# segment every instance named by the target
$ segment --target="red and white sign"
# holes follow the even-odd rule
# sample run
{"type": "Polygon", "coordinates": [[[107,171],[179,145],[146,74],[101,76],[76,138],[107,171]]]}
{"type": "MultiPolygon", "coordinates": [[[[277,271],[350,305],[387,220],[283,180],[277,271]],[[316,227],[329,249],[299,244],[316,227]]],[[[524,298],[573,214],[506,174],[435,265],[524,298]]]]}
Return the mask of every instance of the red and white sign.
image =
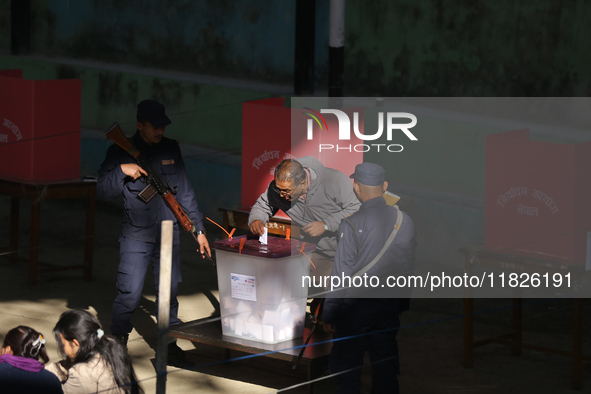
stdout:
{"type": "Polygon", "coordinates": [[[45,80],[37,81],[22,79],[22,70],[7,70],[0,73],[0,137],[0,177],[11,179],[29,181],[56,181],[80,178],[80,134],[81,112],[81,79],[63,80],[45,80]]]}
{"type": "Polygon", "coordinates": [[[533,141],[529,139],[529,130],[519,130],[486,136],[486,247],[497,248],[507,251],[520,251],[534,253],[540,258],[553,259],[564,259],[584,264],[586,257],[587,232],[591,230],[591,183],[588,178],[591,171],[591,142],[576,144],[566,144],[541,141],[533,141]]]}

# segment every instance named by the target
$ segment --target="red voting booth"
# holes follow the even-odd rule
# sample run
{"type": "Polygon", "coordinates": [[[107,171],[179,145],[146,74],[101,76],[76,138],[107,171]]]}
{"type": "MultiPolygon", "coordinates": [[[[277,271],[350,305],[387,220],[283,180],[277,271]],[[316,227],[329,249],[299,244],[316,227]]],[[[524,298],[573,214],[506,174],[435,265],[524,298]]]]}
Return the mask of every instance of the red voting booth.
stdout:
{"type": "Polygon", "coordinates": [[[12,77],[17,78],[22,78],[23,76],[23,70],[21,69],[11,69],[9,70],[0,70],[0,76],[12,77]]]}
{"type": "MultiPolygon", "coordinates": [[[[353,173],[356,165],[363,162],[363,151],[357,152],[347,147],[364,143],[353,135],[350,141],[339,141],[337,118],[332,115],[324,116],[328,127],[321,130],[320,126],[314,122],[312,140],[307,139],[307,122],[310,117],[303,112],[309,112],[299,108],[286,108],[283,97],[243,102],[242,113],[242,186],[241,203],[243,207],[252,206],[273,179],[274,169],[284,159],[308,156],[315,156],[324,166],[336,169],[348,175],[353,173]],[[334,146],[334,148],[320,151],[319,147],[320,143],[334,146]],[[337,144],[340,148],[337,153],[337,144]]],[[[363,134],[363,110],[359,108],[342,110],[353,120],[353,112],[359,112],[359,131],[363,134]]]]}
{"type": "Polygon", "coordinates": [[[81,79],[65,80],[43,80],[37,81],[22,79],[22,70],[5,70],[0,72],[0,136],[0,178],[22,181],[49,182],[80,178],[80,135],[81,113],[81,79]]]}
{"type": "Polygon", "coordinates": [[[574,264],[584,264],[586,259],[587,239],[587,232],[591,230],[591,182],[588,177],[591,172],[591,142],[575,144],[566,144],[541,141],[533,141],[529,139],[529,130],[519,130],[486,136],[486,246],[490,248],[498,248],[509,251],[535,252],[539,258],[571,260],[574,264]]]}

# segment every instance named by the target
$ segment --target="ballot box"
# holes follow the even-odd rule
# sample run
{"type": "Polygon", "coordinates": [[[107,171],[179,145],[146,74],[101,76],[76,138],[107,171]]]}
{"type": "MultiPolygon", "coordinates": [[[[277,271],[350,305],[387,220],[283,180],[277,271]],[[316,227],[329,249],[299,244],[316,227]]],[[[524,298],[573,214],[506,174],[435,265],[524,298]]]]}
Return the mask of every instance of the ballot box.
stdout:
{"type": "Polygon", "coordinates": [[[303,243],[297,240],[275,237],[268,237],[268,245],[260,244],[258,237],[242,236],[215,242],[212,246],[216,251],[219,293],[223,335],[271,344],[302,337],[307,303],[307,283],[302,287],[302,276],[309,276],[310,262],[308,258],[316,245],[303,243]]]}
{"type": "Polygon", "coordinates": [[[59,80],[28,80],[22,78],[22,70],[3,70],[0,74],[0,177],[17,181],[50,182],[80,178],[80,137],[81,115],[81,79],[59,80]]]}

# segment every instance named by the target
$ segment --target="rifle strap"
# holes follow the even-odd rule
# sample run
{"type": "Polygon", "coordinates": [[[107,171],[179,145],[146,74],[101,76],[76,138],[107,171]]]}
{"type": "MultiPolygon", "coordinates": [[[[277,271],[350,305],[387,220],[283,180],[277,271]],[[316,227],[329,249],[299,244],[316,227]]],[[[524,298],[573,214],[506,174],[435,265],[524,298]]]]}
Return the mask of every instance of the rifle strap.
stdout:
{"type": "Polygon", "coordinates": [[[392,232],[384,245],[376,257],[369,263],[363,268],[359,271],[352,277],[362,276],[378,262],[392,243],[398,232],[403,221],[403,217],[402,213],[397,205],[393,205],[397,212],[397,219],[392,232]]]}

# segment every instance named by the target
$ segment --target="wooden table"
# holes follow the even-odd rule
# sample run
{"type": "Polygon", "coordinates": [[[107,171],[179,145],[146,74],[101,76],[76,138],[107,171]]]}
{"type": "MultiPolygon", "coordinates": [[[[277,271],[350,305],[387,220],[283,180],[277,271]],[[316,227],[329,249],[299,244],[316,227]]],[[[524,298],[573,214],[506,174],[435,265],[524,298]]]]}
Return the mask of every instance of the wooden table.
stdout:
{"type": "MultiPolygon", "coordinates": [[[[290,349],[294,347],[303,345],[310,332],[310,328],[304,328],[304,337],[273,344],[268,344],[222,335],[221,320],[210,322],[207,318],[190,322],[184,323],[170,327],[169,336],[225,349],[224,359],[230,359],[231,350],[252,354],[271,353],[260,356],[291,362],[296,359],[302,348],[290,349]]],[[[309,381],[321,376],[328,361],[332,343],[326,343],[313,346],[309,344],[330,340],[332,336],[317,327],[298,365],[304,365],[307,369],[307,377],[309,381]]],[[[312,394],[313,384],[308,384],[308,392],[312,394]]]]}
{"type": "MultiPolygon", "coordinates": [[[[584,299],[578,298],[572,299],[573,305],[572,336],[572,351],[566,351],[523,343],[522,338],[522,301],[521,294],[518,288],[514,291],[512,301],[512,332],[491,338],[474,341],[473,317],[474,313],[474,301],[471,290],[467,288],[464,300],[464,366],[470,369],[473,365],[473,348],[493,343],[498,343],[511,346],[513,355],[520,355],[523,348],[572,358],[573,383],[572,387],[576,390],[582,389],[582,383],[583,361],[590,361],[591,357],[584,356],[582,350],[583,304],[584,299]]],[[[507,272],[524,273],[559,273],[563,275],[570,272],[572,275],[573,285],[582,281],[586,275],[584,265],[576,264],[571,261],[565,260],[552,261],[538,258],[534,255],[525,253],[519,254],[505,253],[487,249],[483,246],[466,247],[460,250],[464,255],[465,272],[470,274],[474,267],[480,267],[497,268],[507,272]]]]}
{"type": "MultiPolygon", "coordinates": [[[[239,207],[229,208],[223,207],[218,209],[223,212],[223,226],[228,232],[232,227],[245,229],[249,229],[248,222],[248,218],[250,213],[251,207],[239,207]]],[[[291,229],[291,237],[297,239],[300,235],[300,227],[292,225],[290,217],[278,216],[272,216],[266,224],[269,233],[277,235],[285,236],[287,229],[291,229]]]]}
{"type": "Polygon", "coordinates": [[[85,182],[80,179],[76,180],[47,183],[38,183],[0,179],[0,194],[9,196],[11,200],[10,221],[10,235],[9,246],[3,250],[8,250],[8,256],[11,261],[26,261],[29,265],[28,281],[30,285],[37,285],[38,272],[51,272],[78,269],[83,269],[85,279],[90,281],[92,277],[94,238],[95,205],[96,199],[96,182],[85,182]],[[84,263],[64,266],[57,266],[44,263],[38,261],[39,239],[41,202],[47,200],[86,198],[86,208],[85,237],[84,246],[84,263]],[[19,212],[21,198],[31,200],[31,221],[29,253],[29,259],[18,258],[19,212]],[[40,264],[43,268],[39,269],[40,264]]]}

